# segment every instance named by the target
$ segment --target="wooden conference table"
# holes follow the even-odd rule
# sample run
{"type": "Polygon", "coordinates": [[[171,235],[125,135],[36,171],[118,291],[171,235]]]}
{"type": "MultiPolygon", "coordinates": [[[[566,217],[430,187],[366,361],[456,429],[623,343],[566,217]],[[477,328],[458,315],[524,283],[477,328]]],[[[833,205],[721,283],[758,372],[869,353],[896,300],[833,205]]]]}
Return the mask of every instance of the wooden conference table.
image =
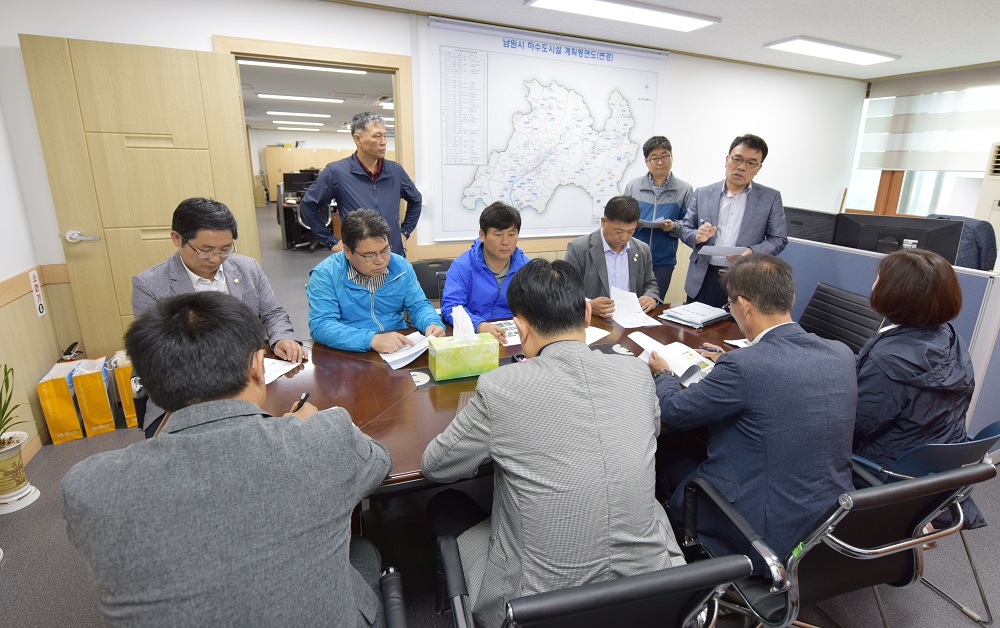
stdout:
{"type": "MultiPolygon", "coordinates": [[[[309,361],[296,370],[270,384],[264,409],[275,416],[286,413],[303,392],[310,392],[310,401],[320,409],[339,406],[347,410],[355,423],[364,433],[384,444],[392,456],[394,469],[384,483],[385,488],[422,479],[420,468],[421,457],[428,443],[444,430],[455,415],[461,393],[475,391],[476,377],[437,383],[432,378],[429,384],[417,387],[409,371],[428,368],[426,352],[404,368],[393,371],[375,351],[359,353],[336,350],[318,344],[313,346],[309,361]]],[[[594,317],[590,325],[611,332],[592,346],[619,344],[638,355],[642,350],[626,336],[633,331],[640,331],[662,343],[680,342],[692,348],[707,342],[724,346],[723,340],[743,338],[737,325],[730,319],[697,330],[661,320],[661,326],[626,330],[615,323],[594,317]]],[[[510,363],[510,356],[520,352],[520,345],[500,346],[500,365],[510,363]]]]}

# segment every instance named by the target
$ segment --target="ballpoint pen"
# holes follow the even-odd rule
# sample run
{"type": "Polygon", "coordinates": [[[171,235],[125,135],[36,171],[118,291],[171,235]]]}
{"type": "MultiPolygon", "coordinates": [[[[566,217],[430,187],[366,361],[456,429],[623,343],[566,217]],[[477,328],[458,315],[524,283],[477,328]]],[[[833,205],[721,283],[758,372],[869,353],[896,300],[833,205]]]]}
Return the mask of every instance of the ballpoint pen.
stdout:
{"type": "Polygon", "coordinates": [[[705,345],[703,345],[698,348],[705,351],[720,353],[725,351],[724,350],[720,348],[709,347],[705,345]]]}
{"type": "Polygon", "coordinates": [[[293,406],[291,412],[294,413],[301,409],[310,396],[310,392],[303,392],[300,398],[293,406]]]}

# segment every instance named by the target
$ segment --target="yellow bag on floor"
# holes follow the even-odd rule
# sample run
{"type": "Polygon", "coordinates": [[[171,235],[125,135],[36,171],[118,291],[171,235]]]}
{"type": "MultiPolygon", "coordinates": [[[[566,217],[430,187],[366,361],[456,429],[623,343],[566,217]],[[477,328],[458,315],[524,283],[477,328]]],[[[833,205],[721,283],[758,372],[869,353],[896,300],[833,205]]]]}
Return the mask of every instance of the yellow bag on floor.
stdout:
{"type": "Polygon", "coordinates": [[[130,428],[138,427],[137,416],[131,385],[132,369],[131,362],[124,350],[118,351],[113,359],[114,377],[126,424],[130,428]]]}
{"type": "Polygon", "coordinates": [[[454,324],[454,336],[442,338],[428,337],[429,355],[429,369],[436,381],[481,375],[499,366],[499,343],[495,337],[487,333],[474,334],[470,317],[461,306],[456,306],[452,312],[454,324]]]}
{"type": "Polygon", "coordinates": [[[108,393],[108,373],[106,356],[95,359],[78,361],[73,373],[73,381],[84,427],[87,437],[115,430],[114,419],[108,393]]]}
{"type": "Polygon", "coordinates": [[[52,442],[56,444],[84,437],[75,402],[72,379],[72,374],[77,362],[64,362],[55,364],[46,375],[44,375],[37,385],[40,402],[52,442]]]}

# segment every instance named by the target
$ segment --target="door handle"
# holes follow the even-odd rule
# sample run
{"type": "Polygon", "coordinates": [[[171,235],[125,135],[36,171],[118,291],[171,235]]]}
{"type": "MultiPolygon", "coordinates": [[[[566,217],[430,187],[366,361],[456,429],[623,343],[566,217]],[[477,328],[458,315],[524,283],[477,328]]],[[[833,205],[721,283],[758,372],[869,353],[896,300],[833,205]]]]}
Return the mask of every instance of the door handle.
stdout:
{"type": "Polygon", "coordinates": [[[65,235],[66,240],[71,243],[77,243],[83,241],[98,241],[102,238],[98,236],[88,236],[83,234],[77,230],[68,230],[65,235]]]}

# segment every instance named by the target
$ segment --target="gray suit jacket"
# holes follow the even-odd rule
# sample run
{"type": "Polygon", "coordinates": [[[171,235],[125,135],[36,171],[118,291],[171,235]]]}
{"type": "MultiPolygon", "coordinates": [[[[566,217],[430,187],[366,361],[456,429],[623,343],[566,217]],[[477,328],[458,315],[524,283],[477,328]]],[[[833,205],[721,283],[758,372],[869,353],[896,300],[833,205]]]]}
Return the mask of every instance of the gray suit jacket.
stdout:
{"type": "MultiPolygon", "coordinates": [[[[585,292],[587,298],[610,297],[609,282],[601,233],[599,229],[590,234],[578,237],[568,244],[565,260],[571,264],[581,273],[585,292]]],[[[633,237],[630,241],[629,274],[630,289],[639,296],[648,296],[659,301],[659,289],[653,271],[651,252],[647,244],[633,237]]]]}
{"type": "MultiPolygon", "coordinates": [[[[288,315],[277,301],[264,272],[254,258],[234,253],[222,263],[223,269],[229,294],[243,301],[263,322],[271,346],[283,339],[290,339],[302,343],[294,332],[288,315]]],[[[178,252],[165,261],[133,277],[132,305],[133,315],[137,317],[158,300],[172,296],[195,292],[190,278],[178,252]]],[[[146,406],[146,411],[141,426],[163,414],[163,410],[150,400],[146,406]]]]}
{"type": "MultiPolygon", "coordinates": [[[[756,253],[778,255],[787,245],[787,228],[780,191],[752,182],[736,245],[750,248],[756,253]]],[[[686,294],[693,298],[700,290],[709,266],[710,256],[698,254],[702,246],[716,244],[714,236],[701,245],[695,245],[696,232],[701,223],[707,221],[713,225],[718,225],[720,208],[725,180],[711,185],[697,188],[694,192],[681,228],[680,239],[692,249],[685,285],[686,294]]]]}
{"type": "Polygon", "coordinates": [[[443,433],[426,447],[421,465],[424,476],[442,483],[475,476],[478,467],[492,459],[495,467],[492,517],[463,533],[458,540],[475,619],[485,627],[501,626],[505,603],[516,597],[660,569],[684,563],[662,506],[654,499],[654,457],[660,418],[652,380],[645,364],[633,358],[593,352],[582,342],[562,341],[548,345],[539,356],[522,363],[503,366],[479,377],[476,393],[443,433]]]}
{"type": "Polygon", "coordinates": [[[173,413],[158,437],[118,450],[96,454],[73,467],[63,479],[64,512],[69,538],[81,553],[97,586],[100,609],[110,626],[316,626],[364,627],[383,624],[380,599],[349,562],[350,519],[353,508],[379,485],[392,466],[385,448],[361,433],[343,408],[331,408],[304,420],[293,417],[268,417],[253,403],[233,399],[196,404],[173,413]]]}
{"type": "MultiPolygon", "coordinates": [[[[710,480],[784,560],[801,538],[835,502],[840,493],[852,490],[851,458],[857,399],[857,387],[853,354],[846,345],[805,332],[796,322],[772,328],[757,344],[722,354],[708,377],[682,391],[675,379],[662,375],[656,382],[664,425],[679,430],[708,427],[708,456],[695,473],[710,480]]],[[[711,507],[698,509],[699,537],[714,554],[743,553],[756,559],[756,554],[711,507]]],[[[683,490],[676,490],[670,501],[671,518],[683,520],[683,490]]]]}

